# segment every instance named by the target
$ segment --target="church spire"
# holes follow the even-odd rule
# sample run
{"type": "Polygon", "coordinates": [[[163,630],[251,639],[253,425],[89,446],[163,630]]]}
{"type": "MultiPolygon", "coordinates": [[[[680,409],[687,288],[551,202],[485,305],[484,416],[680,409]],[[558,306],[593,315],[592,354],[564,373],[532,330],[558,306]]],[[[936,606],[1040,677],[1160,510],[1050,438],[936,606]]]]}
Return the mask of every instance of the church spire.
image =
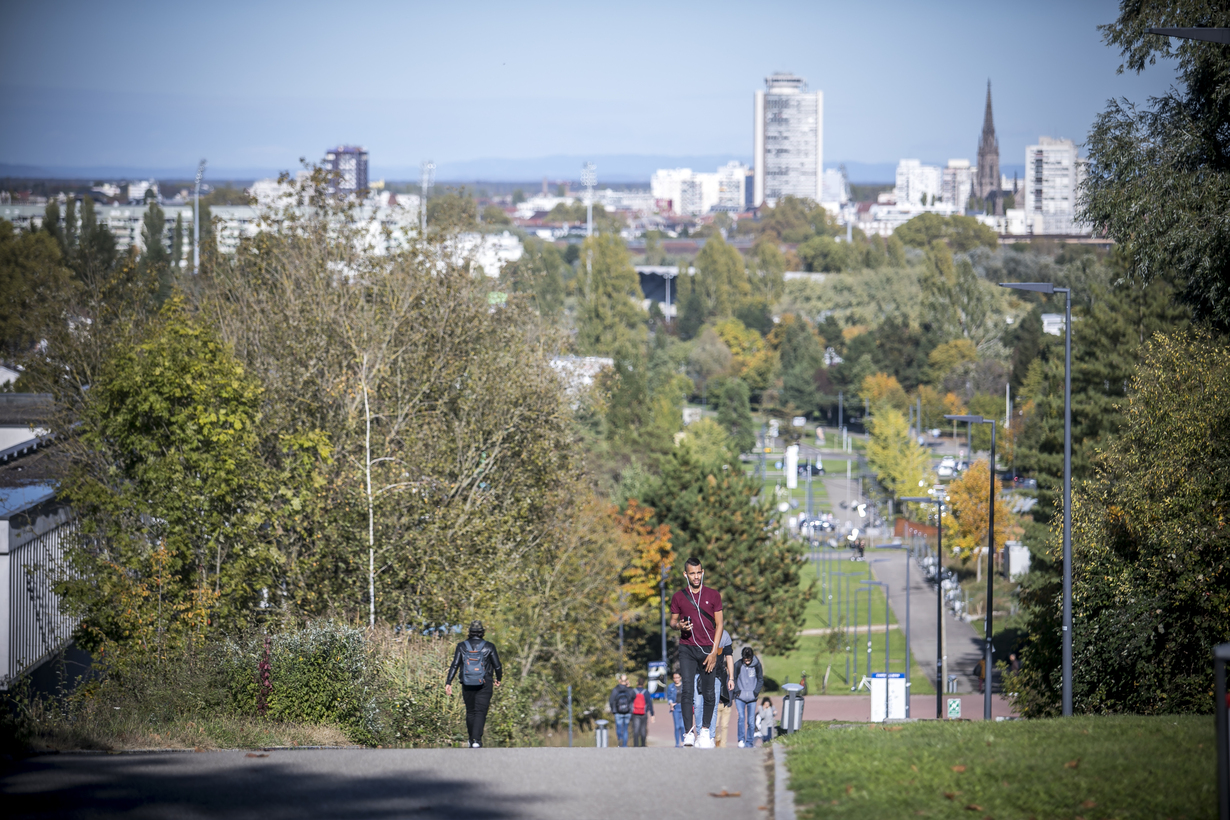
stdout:
{"type": "Polygon", "coordinates": [[[993,122],[991,91],[991,83],[988,78],[986,105],[982,131],[977,154],[977,177],[975,194],[985,202],[988,213],[1002,215],[1001,183],[999,168],[999,149],[993,122]]]}

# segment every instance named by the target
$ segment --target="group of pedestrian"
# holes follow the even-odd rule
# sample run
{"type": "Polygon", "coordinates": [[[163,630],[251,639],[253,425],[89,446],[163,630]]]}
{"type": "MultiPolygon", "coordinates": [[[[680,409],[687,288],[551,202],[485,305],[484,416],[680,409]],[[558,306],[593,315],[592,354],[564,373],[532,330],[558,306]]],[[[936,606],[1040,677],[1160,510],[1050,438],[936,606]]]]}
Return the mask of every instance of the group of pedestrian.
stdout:
{"type": "MultiPolygon", "coordinates": [[[[694,556],[685,562],[685,588],[676,592],[670,601],[671,627],[680,631],[678,666],[665,695],[675,728],[676,746],[712,748],[724,745],[732,707],[736,711],[738,747],[751,748],[757,736],[770,741],[776,717],[771,701],[766,696],[757,709],[757,699],[764,686],[763,668],[751,647],[744,647],[738,664],[734,661],[732,637],[723,628],[722,598],[718,591],[704,585],[704,567],[694,556]]],[[[502,681],[502,666],[495,646],[486,640],[482,621],[471,622],[466,640],[458,644],[446,678],[445,691],[451,697],[453,680],[460,676],[469,747],[480,748],[493,691],[502,681]]],[[[636,688],[628,686],[628,675],[622,673],[608,700],[620,746],[645,747],[649,722],[656,721],[651,693],[647,690],[645,676],[638,677],[636,688]]]]}

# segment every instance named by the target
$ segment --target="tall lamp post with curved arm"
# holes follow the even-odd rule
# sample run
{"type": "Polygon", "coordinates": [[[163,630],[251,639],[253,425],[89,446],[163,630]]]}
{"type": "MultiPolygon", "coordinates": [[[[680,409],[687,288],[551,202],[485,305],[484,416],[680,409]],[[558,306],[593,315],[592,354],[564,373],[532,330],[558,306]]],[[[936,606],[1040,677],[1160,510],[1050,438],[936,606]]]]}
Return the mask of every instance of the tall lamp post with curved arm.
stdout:
{"type": "Polygon", "coordinates": [[[1056,287],[1053,283],[1030,283],[1008,282],[999,285],[1007,288],[1049,294],[1062,292],[1065,296],[1065,367],[1064,412],[1063,542],[1062,549],[1063,574],[1062,579],[1062,716],[1071,716],[1073,712],[1072,669],[1073,639],[1072,616],[1072,562],[1071,539],[1071,368],[1072,345],[1071,316],[1071,288],[1056,287]]]}
{"type": "Polygon", "coordinates": [[[996,420],[985,418],[979,415],[944,415],[947,420],[967,422],[971,424],[989,424],[991,429],[988,524],[988,558],[984,661],[984,720],[992,720],[993,642],[993,589],[995,574],[994,568],[995,494],[995,440],[996,420]]]}

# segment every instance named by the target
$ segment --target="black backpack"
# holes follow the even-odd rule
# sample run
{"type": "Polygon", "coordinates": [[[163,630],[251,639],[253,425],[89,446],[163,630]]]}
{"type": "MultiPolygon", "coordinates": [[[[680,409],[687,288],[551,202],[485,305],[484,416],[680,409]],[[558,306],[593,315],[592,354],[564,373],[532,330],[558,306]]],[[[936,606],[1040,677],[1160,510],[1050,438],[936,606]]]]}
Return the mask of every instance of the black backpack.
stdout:
{"type": "Polygon", "coordinates": [[[630,690],[625,687],[620,689],[615,698],[615,712],[618,714],[631,714],[632,698],[630,690]]]}
{"type": "Polygon", "coordinates": [[[462,656],[461,681],[463,685],[472,686],[480,686],[485,684],[486,663],[485,665],[484,641],[478,641],[475,648],[471,648],[471,641],[467,640],[461,643],[460,647],[462,656]]]}

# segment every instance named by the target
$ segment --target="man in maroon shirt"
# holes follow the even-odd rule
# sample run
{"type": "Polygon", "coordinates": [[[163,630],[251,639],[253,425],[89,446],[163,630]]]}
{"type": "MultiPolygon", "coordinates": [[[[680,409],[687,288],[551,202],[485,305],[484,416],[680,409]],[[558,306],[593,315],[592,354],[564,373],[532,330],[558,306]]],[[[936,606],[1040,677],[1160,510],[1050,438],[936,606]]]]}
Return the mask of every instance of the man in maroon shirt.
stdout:
{"type": "Polygon", "coordinates": [[[671,600],[671,627],[680,629],[679,662],[682,679],[681,706],[685,730],[684,745],[710,749],[714,747],[712,727],[714,713],[715,669],[720,651],[718,637],[722,634],[723,620],[721,595],[716,590],[703,586],[704,572],[699,559],[692,557],[685,563],[686,588],[675,593],[671,600]],[[705,694],[703,702],[702,727],[698,734],[693,726],[694,702],[697,685],[695,680],[699,674],[699,691],[705,694]]]}

